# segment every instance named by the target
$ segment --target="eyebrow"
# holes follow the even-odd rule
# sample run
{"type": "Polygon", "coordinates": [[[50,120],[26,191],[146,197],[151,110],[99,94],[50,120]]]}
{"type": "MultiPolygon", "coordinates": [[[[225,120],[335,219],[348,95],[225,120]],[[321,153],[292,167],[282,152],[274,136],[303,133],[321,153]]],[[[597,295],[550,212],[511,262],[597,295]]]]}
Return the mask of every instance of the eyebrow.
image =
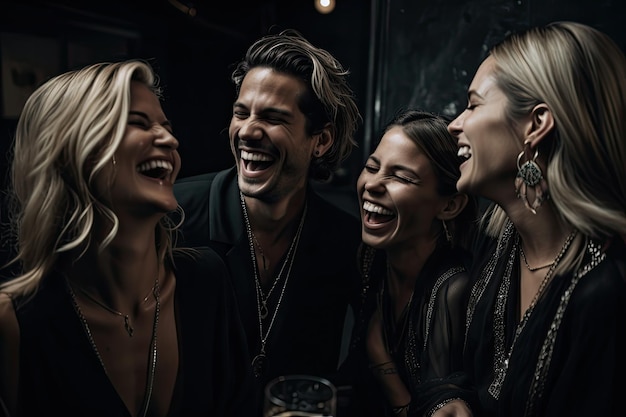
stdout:
{"type": "MultiPolygon", "coordinates": [[[[139,111],[134,110],[130,110],[128,115],[132,115],[139,116],[149,121],[150,119],[146,113],[139,111]]],[[[166,126],[173,127],[172,124],[171,120],[167,119],[164,120],[164,121],[160,123],[161,125],[166,126]]]]}
{"type": "MultiPolygon", "coordinates": [[[[392,164],[390,168],[394,171],[403,171],[411,173],[418,177],[420,177],[420,176],[413,168],[400,164],[392,164]]],[[[368,158],[368,159],[373,161],[380,165],[380,160],[371,154],[368,158]]]]}
{"type": "Polygon", "coordinates": [[[476,96],[478,98],[482,99],[483,97],[483,96],[479,94],[476,90],[469,90],[467,95],[470,100],[472,96],[476,96]]]}
{"type": "MultiPolygon", "coordinates": [[[[281,109],[274,107],[266,107],[268,108],[264,108],[258,113],[265,114],[273,113],[277,114],[282,115],[286,117],[293,117],[293,113],[289,111],[281,109]]],[[[248,107],[242,103],[240,102],[236,102],[233,104],[233,108],[241,108],[248,109],[248,107]]]]}

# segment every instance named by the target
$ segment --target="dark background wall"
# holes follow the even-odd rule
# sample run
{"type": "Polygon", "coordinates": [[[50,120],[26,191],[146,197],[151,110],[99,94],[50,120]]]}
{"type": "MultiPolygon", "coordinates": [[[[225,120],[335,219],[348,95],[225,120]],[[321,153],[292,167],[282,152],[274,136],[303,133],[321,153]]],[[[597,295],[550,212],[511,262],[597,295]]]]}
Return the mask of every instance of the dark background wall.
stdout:
{"type": "Polygon", "coordinates": [[[591,25],[609,34],[626,51],[626,0],[484,0],[389,0],[377,2],[373,13],[376,17],[376,57],[373,61],[375,75],[372,84],[374,102],[378,102],[379,106],[369,105],[370,116],[369,120],[374,136],[366,135],[366,140],[374,137],[384,122],[391,118],[398,109],[409,106],[425,109],[452,116],[461,112],[467,104],[466,91],[477,67],[485,57],[489,47],[500,40],[509,32],[557,20],[573,20],[591,25]]]}

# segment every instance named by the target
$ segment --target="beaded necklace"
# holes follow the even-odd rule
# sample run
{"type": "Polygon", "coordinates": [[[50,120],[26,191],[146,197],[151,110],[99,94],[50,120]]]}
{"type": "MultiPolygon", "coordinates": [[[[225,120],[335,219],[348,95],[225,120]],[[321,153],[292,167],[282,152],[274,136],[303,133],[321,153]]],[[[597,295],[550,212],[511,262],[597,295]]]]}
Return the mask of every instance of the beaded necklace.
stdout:
{"type": "MultiPolygon", "coordinates": [[[[546,274],[532,300],[517,326],[511,345],[507,353],[504,343],[505,336],[504,335],[505,310],[504,306],[506,302],[510,284],[511,269],[512,263],[509,262],[502,284],[499,289],[494,316],[494,334],[495,338],[494,342],[495,346],[494,355],[494,379],[487,390],[493,398],[498,399],[502,385],[506,376],[510,359],[519,336],[522,332],[532,313],[539,299],[544,292],[551,279],[556,268],[569,247],[577,233],[575,229],[567,238],[558,254],[546,274]]],[[[513,249],[513,253],[518,252],[519,238],[517,235],[513,249]]]]}

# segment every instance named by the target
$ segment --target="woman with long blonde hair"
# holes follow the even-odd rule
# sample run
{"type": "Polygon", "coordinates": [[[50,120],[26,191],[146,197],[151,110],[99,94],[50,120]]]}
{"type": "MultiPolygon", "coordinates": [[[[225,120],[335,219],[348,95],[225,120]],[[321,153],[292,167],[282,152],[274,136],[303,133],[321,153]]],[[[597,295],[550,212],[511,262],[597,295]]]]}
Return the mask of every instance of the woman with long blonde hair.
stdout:
{"type": "Polygon", "coordinates": [[[245,343],[226,269],[216,253],[203,250],[173,250],[171,214],[179,208],[172,189],[181,164],[172,125],[162,110],[157,77],[146,62],[134,60],[125,62],[96,64],[57,76],[40,86],[27,101],[17,125],[12,162],[12,219],[17,244],[15,262],[21,272],[1,285],[0,296],[0,395],[12,416],[107,416],[244,415],[251,378],[245,343]]]}
{"type": "Polygon", "coordinates": [[[623,416],[626,363],[626,244],[626,57],[612,39],[594,28],[574,22],[557,22],[511,35],[495,47],[480,66],[468,90],[468,108],[448,126],[458,140],[459,154],[465,157],[457,189],[479,195],[494,203],[484,216],[489,249],[477,256],[475,282],[468,305],[464,368],[474,389],[449,390],[432,409],[434,416],[528,417],[533,416],[623,416]]]}

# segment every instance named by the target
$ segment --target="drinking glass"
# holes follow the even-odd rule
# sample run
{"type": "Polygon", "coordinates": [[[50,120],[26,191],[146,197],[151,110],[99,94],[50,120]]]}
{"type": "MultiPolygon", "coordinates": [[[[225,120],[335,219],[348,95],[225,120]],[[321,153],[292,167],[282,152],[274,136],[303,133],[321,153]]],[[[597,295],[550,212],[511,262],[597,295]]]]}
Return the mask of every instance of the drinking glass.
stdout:
{"type": "Polygon", "coordinates": [[[323,378],[311,375],[286,375],[277,378],[269,382],[265,389],[264,417],[286,417],[290,416],[325,417],[334,417],[336,412],[336,388],[331,382],[323,378]]]}

